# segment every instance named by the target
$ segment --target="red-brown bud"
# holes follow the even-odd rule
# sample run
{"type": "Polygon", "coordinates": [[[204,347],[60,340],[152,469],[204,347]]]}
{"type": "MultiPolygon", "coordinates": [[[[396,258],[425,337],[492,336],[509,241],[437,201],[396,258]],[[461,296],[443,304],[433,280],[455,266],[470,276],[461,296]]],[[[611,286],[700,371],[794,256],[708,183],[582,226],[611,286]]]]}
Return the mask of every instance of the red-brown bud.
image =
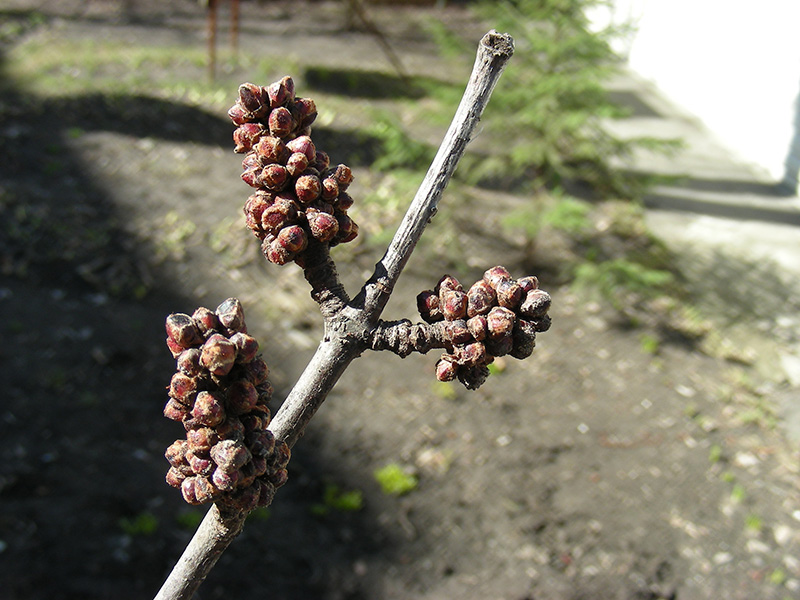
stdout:
{"type": "Polygon", "coordinates": [[[302,175],[297,180],[295,184],[295,192],[299,202],[303,205],[308,205],[319,197],[322,189],[320,179],[314,175],[302,175]]]}
{"type": "Polygon", "coordinates": [[[269,108],[269,100],[266,91],[260,86],[248,82],[240,85],[238,90],[239,96],[238,102],[246,112],[250,113],[250,118],[259,118],[264,115],[269,108]]]}
{"type": "Polygon", "coordinates": [[[249,197],[244,207],[244,211],[247,227],[257,233],[262,231],[262,227],[261,223],[263,214],[271,205],[275,198],[271,194],[259,190],[249,197]]]}
{"type": "Polygon", "coordinates": [[[246,380],[240,380],[232,383],[227,390],[227,408],[231,415],[240,415],[245,414],[254,409],[258,400],[258,393],[252,383],[246,380]]]}
{"type": "Polygon", "coordinates": [[[212,473],[212,484],[220,490],[224,492],[233,491],[237,486],[239,479],[239,471],[237,470],[228,471],[218,468],[212,473]]]}
{"type": "Polygon", "coordinates": [[[281,195],[277,197],[272,205],[267,210],[262,213],[261,226],[268,233],[275,235],[282,229],[287,226],[296,223],[298,215],[298,205],[294,200],[286,196],[281,195]]]}
{"type": "Polygon", "coordinates": [[[292,177],[298,177],[308,168],[309,164],[308,160],[305,154],[297,152],[290,154],[287,160],[286,165],[287,170],[292,177]]]}
{"type": "Polygon", "coordinates": [[[310,163],[314,161],[316,157],[316,149],[313,142],[309,136],[300,136],[288,142],[285,146],[292,152],[299,152],[305,154],[309,162],[310,163]]]}
{"type": "Polygon", "coordinates": [[[275,241],[291,253],[295,253],[303,251],[307,247],[308,241],[307,235],[304,229],[298,225],[293,225],[281,229],[275,241]]]}
{"type": "Polygon", "coordinates": [[[520,308],[520,312],[526,317],[535,318],[540,317],[546,314],[551,304],[551,297],[545,290],[535,289],[528,292],[520,308]]]}
{"type": "Polygon", "coordinates": [[[279,138],[283,138],[289,135],[295,126],[295,123],[291,113],[286,107],[279,107],[272,110],[268,119],[268,126],[271,135],[279,138]]]}
{"type": "Polygon", "coordinates": [[[536,326],[533,322],[522,319],[517,319],[512,334],[513,347],[509,353],[512,357],[519,359],[524,359],[529,357],[532,353],[535,346],[536,326]]]}
{"type": "Polygon", "coordinates": [[[257,188],[261,186],[261,178],[260,180],[262,169],[260,168],[250,168],[243,171],[241,175],[241,180],[251,187],[257,188]]]}
{"type": "Polygon", "coordinates": [[[311,98],[296,98],[294,102],[294,113],[299,123],[299,127],[302,128],[308,127],[313,123],[317,116],[317,111],[315,103],[311,98]]]}
{"type": "Polygon", "coordinates": [[[177,488],[181,488],[181,485],[187,476],[181,472],[181,470],[175,467],[170,467],[166,475],[165,479],[168,484],[172,487],[177,488]]]}
{"type": "Polygon", "coordinates": [[[191,414],[197,423],[213,427],[221,423],[225,420],[225,412],[222,398],[216,393],[211,392],[200,392],[197,396],[191,414]]]}
{"type": "Polygon", "coordinates": [[[535,276],[527,276],[517,280],[517,282],[523,290],[523,295],[527,294],[530,290],[538,289],[539,285],[538,278],[535,276]]]}
{"type": "Polygon", "coordinates": [[[244,439],[244,427],[239,418],[234,417],[230,417],[223,421],[220,425],[216,426],[215,430],[220,440],[229,440],[238,442],[244,439]]]}
{"type": "Polygon", "coordinates": [[[339,195],[339,189],[338,184],[334,178],[330,177],[326,177],[321,182],[321,197],[327,201],[335,201],[339,195]]]}
{"type": "Polygon", "coordinates": [[[331,175],[333,176],[342,192],[346,190],[352,182],[354,177],[353,178],[352,170],[346,164],[339,164],[333,171],[331,175]]]}
{"type": "Polygon", "coordinates": [[[259,182],[268,189],[274,192],[278,192],[284,189],[289,182],[290,178],[288,171],[285,166],[277,164],[267,164],[262,170],[259,176],[259,182]]]}
{"type": "Polygon", "coordinates": [[[214,334],[202,345],[200,363],[213,374],[219,376],[227,375],[233,367],[236,356],[236,347],[226,338],[219,334],[214,334]]]}
{"type": "Polygon", "coordinates": [[[306,217],[308,221],[310,231],[315,238],[322,242],[327,242],[333,239],[338,232],[338,220],[332,214],[315,210],[309,209],[306,212],[306,217]]]}
{"type": "Polygon", "coordinates": [[[173,338],[168,337],[166,339],[166,344],[171,353],[174,359],[176,358],[186,349],[172,339],[173,338]]]}
{"type": "Polygon", "coordinates": [[[286,146],[282,140],[276,137],[270,136],[263,136],[253,148],[255,152],[261,160],[263,164],[281,163],[287,152],[286,146]]]}
{"type": "Polygon", "coordinates": [[[287,76],[278,81],[271,84],[267,88],[267,92],[270,102],[271,107],[275,108],[283,105],[287,102],[294,99],[294,95],[295,87],[292,78],[287,76]]]}
{"type": "Polygon", "coordinates": [[[472,337],[467,327],[465,319],[458,319],[460,320],[448,321],[445,324],[445,336],[453,345],[463,344],[472,340],[472,337]]]}
{"type": "Polygon", "coordinates": [[[242,332],[236,332],[229,340],[236,346],[237,352],[237,362],[244,363],[249,363],[255,358],[259,350],[259,343],[254,337],[242,332]]]}
{"type": "Polygon", "coordinates": [[[464,384],[467,389],[474,390],[479,388],[489,376],[489,371],[487,367],[483,365],[479,365],[474,367],[464,367],[458,370],[457,378],[464,384]]]}
{"type": "Polygon", "coordinates": [[[165,326],[168,337],[184,348],[188,348],[202,342],[202,337],[195,323],[190,316],[182,313],[173,313],[167,317],[165,326]]]}
{"type": "Polygon", "coordinates": [[[315,159],[312,166],[317,169],[320,173],[326,170],[329,166],[330,162],[330,158],[328,154],[323,151],[317,150],[315,154],[315,159]]]}
{"type": "Polygon", "coordinates": [[[239,153],[244,153],[249,152],[262,136],[266,134],[264,127],[259,123],[246,123],[239,126],[233,133],[233,140],[235,144],[234,152],[239,153]]]}
{"type": "Polygon", "coordinates": [[[275,441],[274,436],[270,430],[262,430],[260,431],[254,431],[246,435],[246,442],[247,440],[251,452],[254,456],[267,457],[272,453],[275,446],[275,441]]]}
{"type": "Polygon", "coordinates": [[[197,377],[201,372],[200,358],[201,352],[198,348],[191,348],[182,352],[177,358],[177,368],[185,375],[191,377],[197,377]]]}
{"type": "Polygon", "coordinates": [[[502,307],[493,307],[487,316],[487,325],[490,339],[498,339],[502,337],[509,336],[513,330],[515,319],[515,313],[509,309],[502,307]]]}
{"type": "Polygon", "coordinates": [[[204,335],[211,331],[220,329],[220,324],[216,313],[205,307],[200,307],[193,313],[192,318],[195,322],[200,332],[204,335]]]}
{"type": "Polygon", "coordinates": [[[285,469],[280,469],[269,473],[267,477],[269,483],[275,488],[279,488],[283,486],[288,480],[288,471],[285,469]]]}
{"type": "Polygon", "coordinates": [[[294,255],[287,250],[276,241],[278,240],[274,240],[271,242],[262,244],[262,251],[268,260],[274,264],[281,266],[291,261],[294,255]]]}
{"type": "Polygon", "coordinates": [[[165,452],[165,457],[172,467],[180,467],[186,463],[186,453],[188,449],[188,444],[186,440],[177,440],[167,448],[165,452]]]}
{"type": "Polygon", "coordinates": [[[454,380],[457,374],[458,368],[457,360],[455,356],[444,354],[436,364],[435,371],[437,380],[444,382],[446,382],[454,380]]]}
{"type": "Polygon", "coordinates": [[[187,454],[186,458],[194,474],[199,475],[211,475],[215,467],[214,463],[208,458],[196,455],[191,449],[187,454]]]}
{"type": "Polygon", "coordinates": [[[496,289],[498,284],[502,281],[507,281],[512,279],[509,271],[504,267],[498,265],[487,270],[484,274],[483,278],[492,288],[496,289]]]}
{"type": "Polygon", "coordinates": [[[195,496],[198,502],[202,504],[213,501],[219,497],[221,493],[220,490],[215,487],[207,477],[201,476],[197,476],[195,479],[195,496]]]}
{"type": "Polygon", "coordinates": [[[487,314],[495,304],[496,298],[496,294],[493,288],[484,280],[480,280],[471,286],[467,294],[467,316],[471,318],[477,315],[487,314]]]}
{"type": "Polygon", "coordinates": [[[336,210],[335,215],[338,222],[338,232],[336,236],[335,241],[339,243],[346,243],[353,240],[358,235],[358,225],[346,214],[336,210]]]}
{"type": "Polygon", "coordinates": [[[249,121],[253,120],[252,115],[247,111],[241,105],[237,103],[230,108],[227,113],[229,117],[234,124],[238,126],[245,124],[249,121]]]}
{"type": "Polygon", "coordinates": [[[499,305],[512,310],[516,310],[519,306],[524,295],[522,287],[516,282],[512,280],[503,280],[498,283],[496,288],[497,298],[499,305]]]}
{"type": "Polygon", "coordinates": [[[169,390],[169,396],[185,405],[190,405],[194,398],[194,394],[198,391],[198,383],[196,378],[187,375],[181,372],[177,372],[171,378],[169,390]]]}
{"type": "Polygon", "coordinates": [[[266,381],[269,375],[269,368],[265,361],[261,357],[257,357],[245,365],[245,375],[254,385],[258,386],[266,381]]]}
{"type": "Polygon", "coordinates": [[[440,309],[446,320],[453,320],[462,319],[466,316],[467,304],[467,297],[463,291],[451,290],[442,290],[440,293],[440,309]]]}
{"type": "Polygon", "coordinates": [[[291,456],[291,450],[285,442],[276,442],[273,451],[270,456],[268,463],[271,469],[281,469],[286,467],[290,460],[291,456]]]}
{"type": "Polygon", "coordinates": [[[229,472],[240,468],[251,459],[251,454],[242,443],[231,440],[223,440],[218,443],[211,449],[210,454],[213,461],[222,469],[229,472]]]}
{"type": "Polygon", "coordinates": [[[195,484],[196,476],[188,477],[183,480],[181,484],[181,490],[184,500],[188,503],[194,505],[198,505],[203,503],[196,497],[195,484]]]}
{"type": "Polygon", "coordinates": [[[188,447],[195,454],[208,452],[218,441],[218,436],[215,430],[209,427],[200,427],[195,429],[191,429],[187,431],[187,437],[188,447]]]}
{"type": "Polygon", "coordinates": [[[443,291],[449,290],[454,291],[463,291],[463,288],[459,281],[454,277],[450,275],[444,275],[437,283],[434,289],[435,292],[439,294],[441,300],[441,295],[443,291]]]}
{"type": "Polygon", "coordinates": [[[488,326],[486,317],[483,315],[477,315],[467,319],[467,326],[470,333],[476,341],[481,341],[485,339],[487,334],[488,326]]]}
{"type": "Polygon", "coordinates": [[[244,314],[243,308],[240,301],[236,298],[228,298],[217,307],[216,313],[222,326],[229,330],[238,331],[243,329],[245,325],[244,314]]]}
{"type": "Polygon", "coordinates": [[[345,211],[349,210],[352,206],[354,202],[353,198],[348,194],[344,192],[340,189],[339,194],[335,202],[335,206],[341,211],[345,211]]]}
{"type": "Polygon", "coordinates": [[[189,409],[186,405],[182,404],[173,398],[170,398],[165,405],[163,412],[164,416],[169,419],[175,421],[182,421],[189,416],[189,409]]]}

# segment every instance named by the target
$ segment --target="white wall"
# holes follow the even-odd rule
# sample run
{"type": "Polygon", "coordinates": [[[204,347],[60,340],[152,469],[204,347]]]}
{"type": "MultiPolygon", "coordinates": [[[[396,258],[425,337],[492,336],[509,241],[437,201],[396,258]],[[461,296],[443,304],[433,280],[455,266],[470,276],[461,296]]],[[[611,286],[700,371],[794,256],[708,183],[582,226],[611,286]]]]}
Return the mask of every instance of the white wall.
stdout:
{"type": "Polygon", "coordinates": [[[616,23],[631,22],[636,29],[629,38],[621,41],[618,49],[627,55],[631,68],[657,85],[666,96],[698,117],[728,146],[746,160],[764,167],[777,182],[783,180],[787,173],[787,157],[790,157],[788,171],[796,190],[797,173],[800,168],[800,112],[800,0],[612,0],[610,9],[599,9],[591,16],[599,25],[610,19],[616,23]]]}

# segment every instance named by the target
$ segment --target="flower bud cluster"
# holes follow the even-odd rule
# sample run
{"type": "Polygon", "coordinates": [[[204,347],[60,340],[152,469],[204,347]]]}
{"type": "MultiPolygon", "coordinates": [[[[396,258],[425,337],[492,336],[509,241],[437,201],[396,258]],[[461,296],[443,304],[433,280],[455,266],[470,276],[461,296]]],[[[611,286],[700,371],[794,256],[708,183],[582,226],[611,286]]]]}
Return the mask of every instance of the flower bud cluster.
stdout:
{"type": "Polygon", "coordinates": [[[232,298],[222,303],[214,312],[207,308],[198,308],[192,315],[173,313],[166,318],[167,345],[177,361],[177,370],[169,384],[169,399],[164,409],[165,417],[183,423],[187,437],[176,441],[167,448],[165,455],[170,465],[166,478],[167,484],[180,489],[185,500],[191,504],[217,502],[232,510],[246,510],[270,504],[277,488],[286,482],[290,450],[284,442],[276,442],[269,429],[270,413],[267,405],[272,395],[268,366],[258,353],[260,344],[247,333],[242,307],[238,299],[232,298]]]}
{"type": "Polygon", "coordinates": [[[228,114],[237,128],[234,133],[235,152],[244,154],[242,179],[256,191],[246,201],[244,209],[247,225],[262,242],[262,251],[270,262],[281,265],[298,258],[312,240],[333,245],[352,241],[358,235],[358,225],[346,214],[354,200],[345,192],[353,179],[351,168],[343,164],[332,166],[328,155],[316,148],[310,136],[310,126],[318,115],[313,99],[295,97],[294,82],[289,76],[284,78],[265,87],[249,83],[242,84],[239,89],[239,98],[228,114]]]}
{"type": "Polygon", "coordinates": [[[445,274],[434,289],[424,291],[417,296],[418,311],[427,323],[443,322],[444,334],[449,346],[436,365],[436,378],[441,381],[459,380],[469,389],[478,389],[489,375],[488,365],[497,357],[508,355],[522,360],[532,354],[535,343],[535,333],[549,330],[550,318],[547,314],[551,301],[550,294],[538,288],[538,278],[531,276],[515,280],[503,266],[496,266],[486,271],[483,277],[466,291],[456,278],[445,274]]]}

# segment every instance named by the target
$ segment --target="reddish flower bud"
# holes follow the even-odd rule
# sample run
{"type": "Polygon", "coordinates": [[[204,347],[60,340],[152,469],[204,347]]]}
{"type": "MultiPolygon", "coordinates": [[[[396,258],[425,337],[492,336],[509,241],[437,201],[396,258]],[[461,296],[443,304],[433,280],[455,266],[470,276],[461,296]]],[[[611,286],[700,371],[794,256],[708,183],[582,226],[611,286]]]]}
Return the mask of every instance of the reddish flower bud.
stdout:
{"type": "Polygon", "coordinates": [[[516,282],[512,280],[503,280],[498,283],[496,287],[497,299],[500,306],[513,310],[516,310],[519,306],[524,295],[522,287],[516,282]]]}
{"type": "Polygon", "coordinates": [[[186,477],[178,468],[172,467],[168,471],[165,478],[166,482],[172,487],[177,488],[181,488],[182,483],[186,477]]]}
{"type": "Polygon", "coordinates": [[[327,242],[333,239],[338,232],[338,220],[332,214],[315,210],[307,209],[306,215],[311,233],[315,238],[322,242],[327,242]]]}
{"type": "Polygon", "coordinates": [[[291,456],[291,450],[285,442],[276,442],[273,451],[270,456],[269,463],[270,468],[275,469],[281,469],[286,467],[290,460],[291,456]]]}
{"type": "Polygon", "coordinates": [[[456,348],[455,352],[459,362],[461,365],[472,366],[485,364],[487,356],[485,345],[479,342],[472,342],[456,348]]]}
{"type": "Polygon", "coordinates": [[[246,364],[245,376],[255,385],[258,386],[266,381],[269,375],[269,368],[265,361],[260,357],[256,357],[251,362],[246,364]]]}
{"type": "Polygon", "coordinates": [[[296,98],[294,102],[294,113],[301,128],[309,127],[317,117],[317,109],[314,101],[309,98],[296,98]]]}
{"type": "Polygon", "coordinates": [[[177,357],[177,368],[185,375],[191,377],[195,377],[199,375],[201,371],[200,359],[201,351],[195,347],[184,351],[177,357]]]}
{"type": "Polygon", "coordinates": [[[184,348],[188,348],[202,341],[202,337],[195,323],[190,316],[182,313],[173,313],[167,317],[165,326],[168,337],[184,348]]]}
{"type": "Polygon", "coordinates": [[[352,170],[346,164],[340,164],[333,170],[332,175],[337,182],[340,191],[345,191],[353,181],[353,177],[352,170]]]}
{"type": "Polygon", "coordinates": [[[181,422],[189,416],[189,409],[186,405],[182,404],[173,398],[170,398],[167,402],[164,408],[163,413],[165,417],[171,420],[181,422]]]}
{"type": "Polygon", "coordinates": [[[444,275],[437,283],[434,288],[434,292],[439,293],[441,301],[441,293],[446,290],[459,291],[463,291],[463,288],[459,281],[454,277],[450,275],[444,275]]]}
{"type": "Polygon", "coordinates": [[[514,312],[509,309],[502,307],[493,307],[487,316],[487,325],[490,338],[497,338],[508,335],[512,332],[516,318],[514,312]]]}
{"type": "Polygon", "coordinates": [[[308,168],[309,164],[308,160],[305,154],[297,152],[291,154],[287,160],[286,165],[287,170],[292,177],[297,177],[303,173],[308,168]]]}
{"type": "Polygon", "coordinates": [[[251,454],[241,442],[236,442],[232,440],[223,440],[218,443],[211,449],[210,454],[213,461],[222,469],[229,472],[240,468],[251,459],[251,454]]]}
{"type": "Polygon", "coordinates": [[[269,130],[271,135],[279,138],[283,138],[289,135],[295,126],[295,123],[291,113],[286,107],[279,107],[274,109],[273,109],[269,115],[268,122],[269,130]]]}
{"type": "Polygon", "coordinates": [[[322,188],[321,183],[318,177],[314,175],[302,175],[297,180],[295,184],[295,192],[299,202],[303,205],[308,205],[320,196],[322,188]]]}
{"type": "Polygon", "coordinates": [[[277,237],[276,242],[285,248],[288,252],[293,253],[301,252],[307,247],[308,241],[307,235],[304,229],[298,225],[294,225],[282,228],[277,237]]]}
{"type": "Polygon", "coordinates": [[[200,360],[201,364],[213,374],[219,376],[223,376],[228,374],[232,368],[236,357],[236,347],[226,338],[219,334],[213,334],[202,347],[200,360]]]}
{"type": "Polygon", "coordinates": [[[325,171],[329,166],[330,162],[330,158],[328,154],[323,151],[317,150],[315,154],[315,159],[312,166],[320,172],[325,171]]]}
{"type": "Polygon", "coordinates": [[[172,339],[173,338],[168,337],[166,339],[166,344],[171,353],[174,359],[176,358],[186,349],[172,339]]]}
{"type": "Polygon", "coordinates": [[[223,399],[215,393],[211,392],[200,392],[197,396],[191,413],[196,422],[208,426],[215,426],[221,423],[225,420],[225,413],[223,399]]]}
{"type": "Polygon", "coordinates": [[[237,415],[245,414],[254,409],[258,400],[258,393],[252,383],[246,380],[240,380],[232,383],[227,390],[227,408],[231,415],[237,415]]]}
{"type": "Polygon", "coordinates": [[[188,449],[188,445],[186,440],[177,440],[167,448],[165,452],[165,457],[172,467],[180,467],[186,463],[186,453],[188,449]]]}
{"type": "Polygon", "coordinates": [[[252,454],[255,456],[268,457],[273,451],[275,447],[275,441],[274,436],[271,431],[267,430],[253,431],[245,436],[252,454]]]}
{"type": "Polygon", "coordinates": [[[268,481],[261,479],[260,481],[261,485],[257,505],[263,507],[269,506],[272,502],[274,498],[275,492],[275,486],[268,481]]]}
{"type": "Polygon", "coordinates": [[[488,326],[486,317],[482,315],[477,315],[467,319],[467,326],[470,333],[476,341],[481,341],[485,339],[488,330],[488,326]]]}
{"type": "Polygon", "coordinates": [[[233,123],[238,126],[245,124],[249,121],[253,120],[251,113],[245,110],[241,105],[237,103],[229,109],[227,114],[233,123]]]}
{"type": "Polygon", "coordinates": [[[244,427],[239,418],[234,417],[230,417],[223,421],[220,425],[216,426],[215,430],[220,440],[229,440],[238,442],[244,439],[244,427]]]}
{"type": "Polygon", "coordinates": [[[437,380],[444,382],[446,382],[454,380],[457,374],[458,368],[456,357],[451,355],[445,354],[439,360],[436,364],[435,371],[437,380]]]}
{"type": "Polygon", "coordinates": [[[346,211],[351,208],[354,202],[353,198],[348,194],[343,192],[340,187],[340,192],[334,205],[341,211],[346,211]]]}
{"type": "Polygon", "coordinates": [[[462,319],[466,316],[467,302],[467,297],[463,291],[451,290],[442,290],[440,293],[440,309],[446,320],[453,320],[462,319]]]}
{"type": "Polygon", "coordinates": [[[262,231],[262,227],[261,222],[264,211],[268,209],[274,200],[274,198],[271,194],[259,190],[254,194],[249,197],[244,207],[244,211],[247,227],[257,233],[262,231]]]}
{"type": "Polygon", "coordinates": [[[194,394],[198,391],[198,383],[196,377],[192,377],[180,372],[176,372],[171,379],[169,389],[169,396],[185,405],[190,405],[194,398],[194,394]]]}
{"type": "Polygon", "coordinates": [[[338,232],[335,239],[337,243],[347,243],[356,237],[358,233],[358,225],[346,214],[336,210],[335,215],[338,222],[338,232]]]}
{"type": "Polygon", "coordinates": [[[236,488],[239,481],[239,470],[228,471],[218,468],[212,473],[212,484],[220,490],[224,492],[232,491],[236,488]]]}
{"type": "Polygon", "coordinates": [[[296,223],[299,207],[295,201],[285,196],[278,196],[275,200],[272,206],[262,213],[261,226],[268,233],[275,235],[282,229],[287,226],[296,223]]]}
{"type": "Polygon", "coordinates": [[[472,285],[467,293],[467,316],[471,317],[482,314],[487,314],[494,305],[496,298],[496,294],[493,288],[485,281],[481,280],[472,285]]]}
{"type": "Polygon", "coordinates": [[[260,159],[264,165],[268,164],[281,163],[287,152],[286,146],[283,141],[276,137],[270,136],[263,136],[253,148],[254,152],[260,159]]]}
{"type": "Polygon", "coordinates": [[[281,266],[292,260],[293,254],[288,251],[274,240],[268,244],[262,244],[262,251],[268,260],[274,264],[281,266]]]}
{"type": "Polygon", "coordinates": [[[205,307],[200,307],[193,313],[192,317],[201,333],[204,335],[211,331],[220,329],[220,324],[216,313],[205,307]]]}
{"type": "Polygon", "coordinates": [[[289,182],[290,178],[287,169],[283,165],[275,164],[269,164],[264,167],[259,176],[260,184],[270,190],[276,192],[283,190],[289,182]]]}
{"type": "Polygon", "coordinates": [[[327,201],[335,201],[339,195],[339,189],[338,184],[334,178],[331,177],[327,177],[321,181],[321,197],[327,201]]]}
{"type": "Polygon", "coordinates": [[[188,430],[187,435],[188,448],[195,454],[209,452],[211,448],[219,441],[218,436],[215,430],[209,427],[199,427],[199,428],[188,430]]]}
{"type": "Polygon", "coordinates": [[[260,86],[248,82],[240,85],[238,90],[239,96],[238,102],[246,112],[250,113],[250,118],[258,118],[264,115],[269,108],[269,100],[266,91],[260,86]]]}
{"type": "Polygon", "coordinates": [[[192,477],[188,477],[183,480],[181,484],[181,490],[184,500],[188,503],[194,505],[198,505],[202,503],[197,497],[195,491],[195,481],[198,477],[194,476],[192,477]]]}
{"type": "Polygon", "coordinates": [[[460,319],[461,320],[447,321],[445,324],[445,337],[454,345],[467,343],[472,340],[472,338],[465,321],[460,319]]]}
{"type": "Polygon", "coordinates": [[[314,161],[316,157],[316,149],[313,142],[309,136],[300,136],[288,142],[285,146],[292,152],[299,152],[305,154],[309,162],[310,163],[314,161]]]}
{"type": "Polygon", "coordinates": [[[262,169],[258,168],[251,168],[245,170],[241,175],[241,179],[248,185],[252,187],[257,188],[261,186],[261,180],[260,180],[262,169]]]}
{"type": "Polygon", "coordinates": [[[525,316],[532,318],[544,316],[547,312],[551,304],[551,297],[545,290],[535,289],[528,292],[520,308],[520,312],[525,316]]]}
{"type": "Polygon", "coordinates": [[[241,303],[237,298],[228,298],[217,307],[216,312],[221,325],[229,330],[239,331],[245,326],[244,313],[241,303]]]}
{"type": "Polygon", "coordinates": [[[257,340],[251,336],[241,332],[236,332],[229,340],[236,346],[237,352],[237,362],[244,363],[251,362],[256,356],[259,350],[259,345],[257,340]]]}
{"type": "Polygon", "coordinates": [[[275,487],[273,488],[279,488],[283,486],[288,480],[288,471],[285,469],[281,469],[269,473],[267,477],[269,483],[275,487]]]}
{"type": "Polygon", "coordinates": [[[489,269],[485,272],[483,278],[492,288],[496,289],[498,284],[502,281],[512,280],[512,278],[508,270],[504,267],[500,266],[496,266],[489,269]]]}
{"type": "Polygon", "coordinates": [[[439,302],[439,296],[432,291],[426,290],[417,295],[416,300],[418,310],[422,319],[429,323],[433,323],[442,320],[444,317],[440,309],[439,302]]]}
{"type": "Polygon", "coordinates": [[[187,454],[187,460],[194,474],[199,475],[211,475],[215,467],[214,463],[209,458],[205,458],[197,455],[190,451],[187,454]]]}
{"type": "Polygon", "coordinates": [[[539,285],[538,278],[534,276],[527,276],[517,280],[518,285],[523,289],[523,293],[524,295],[531,290],[538,289],[539,285]]]}
{"type": "Polygon", "coordinates": [[[233,140],[235,144],[234,152],[239,153],[244,153],[249,152],[262,136],[266,133],[263,126],[258,123],[245,123],[237,128],[233,134],[233,140]]]}
{"type": "Polygon", "coordinates": [[[216,499],[221,495],[221,491],[213,485],[207,477],[201,476],[195,477],[195,496],[198,502],[202,504],[214,501],[216,499]]]}

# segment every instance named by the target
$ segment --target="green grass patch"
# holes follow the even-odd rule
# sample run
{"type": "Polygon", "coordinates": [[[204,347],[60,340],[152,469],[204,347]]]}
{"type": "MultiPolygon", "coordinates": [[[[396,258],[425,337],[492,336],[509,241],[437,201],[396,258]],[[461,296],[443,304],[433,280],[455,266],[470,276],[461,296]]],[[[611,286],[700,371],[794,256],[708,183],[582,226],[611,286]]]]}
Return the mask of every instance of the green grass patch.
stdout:
{"type": "Polygon", "coordinates": [[[408,473],[398,463],[391,463],[374,471],[374,476],[384,494],[394,496],[401,496],[409,493],[418,487],[418,477],[408,473]]]}
{"type": "Polygon", "coordinates": [[[133,517],[124,517],[119,519],[118,524],[120,528],[125,533],[132,536],[148,536],[154,534],[158,528],[158,519],[151,513],[145,511],[133,517]]]}

